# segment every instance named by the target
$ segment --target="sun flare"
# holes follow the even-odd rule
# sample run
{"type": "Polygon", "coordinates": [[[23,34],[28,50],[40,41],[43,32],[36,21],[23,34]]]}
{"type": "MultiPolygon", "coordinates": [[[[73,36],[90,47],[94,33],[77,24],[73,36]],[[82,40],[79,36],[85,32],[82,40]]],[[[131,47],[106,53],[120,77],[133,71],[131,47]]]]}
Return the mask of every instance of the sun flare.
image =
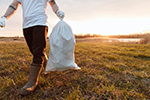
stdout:
{"type": "Polygon", "coordinates": [[[77,34],[81,34],[79,33],[86,34],[88,33],[93,34],[110,35],[127,34],[139,33],[143,31],[144,30],[149,30],[150,28],[150,19],[135,19],[129,18],[131,19],[127,18],[100,18],[102,19],[92,20],[94,21],[78,22],[68,21],[68,22],[72,28],[74,33],[77,34]]]}

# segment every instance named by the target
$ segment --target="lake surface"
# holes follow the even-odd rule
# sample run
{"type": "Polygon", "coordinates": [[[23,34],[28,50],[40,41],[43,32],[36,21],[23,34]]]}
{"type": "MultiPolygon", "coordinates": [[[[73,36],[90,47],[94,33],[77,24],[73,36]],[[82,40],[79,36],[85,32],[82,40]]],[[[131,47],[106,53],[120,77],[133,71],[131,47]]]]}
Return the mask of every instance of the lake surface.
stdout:
{"type": "Polygon", "coordinates": [[[109,37],[108,42],[140,42],[140,41],[145,39],[142,38],[110,38],[109,37]]]}
{"type": "Polygon", "coordinates": [[[145,39],[141,38],[114,38],[100,37],[94,37],[92,38],[78,38],[76,39],[78,43],[79,42],[140,42],[140,41],[145,39]]]}

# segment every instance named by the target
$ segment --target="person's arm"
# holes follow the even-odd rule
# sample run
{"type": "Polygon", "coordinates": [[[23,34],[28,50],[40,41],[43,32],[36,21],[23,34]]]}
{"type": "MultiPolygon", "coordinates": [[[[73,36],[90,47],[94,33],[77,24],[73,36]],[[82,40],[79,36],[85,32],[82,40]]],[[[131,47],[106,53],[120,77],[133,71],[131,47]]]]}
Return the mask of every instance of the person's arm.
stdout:
{"type": "Polygon", "coordinates": [[[55,0],[51,0],[49,3],[54,13],[56,14],[57,10],[59,10],[59,8],[56,3],[55,0]]]}
{"type": "Polygon", "coordinates": [[[8,19],[16,12],[19,6],[19,2],[17,0],[13,0],[13,1],[9,6],[7,10],[4,15],[4,17],[6,17],[8,19]]]}
{"type": "Polygon", "coordinates": [[[51,0],[49,3],[54,13],[61,19],[63,19],[65,15],[64,12],[60,11],[59,8],[56,3],[55,0],[51,0]]]}
{"type": "Polygon", "coordinates": [[[17,0],[13,0],[13,1],[9,6],[7,10],[3,16],[1,17],[0,22],[0,27],[5,27],[6,21],[8,19],[16,12],[20,4],[19,3],[17,0]]]}

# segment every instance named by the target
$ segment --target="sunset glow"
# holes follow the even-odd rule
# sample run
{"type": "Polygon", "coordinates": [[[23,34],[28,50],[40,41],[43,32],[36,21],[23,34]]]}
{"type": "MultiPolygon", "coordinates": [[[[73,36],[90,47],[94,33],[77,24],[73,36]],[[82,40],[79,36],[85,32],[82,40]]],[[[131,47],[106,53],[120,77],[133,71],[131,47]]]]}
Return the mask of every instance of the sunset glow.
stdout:
{"type": "MultiPolygon", "coordinates": [[[[60,9],[65,12],[65,16],[64,21],[65,21],[70,25],[72,29],[74,34],[90,34],[112,35],[125,34],[133,34],[142,32],[146,30],[150,31],[150,15],[149,10],[150,8],[149,3],[150,5],[150,0],[126,0],[122,1],[118,0],[94,0],[96,1],[78,0],[73,1],[67,0],[55,0],[58,4],[60,9]]],[[[6,26],[4,29],[0,29],[0,36],[23,36],[22,29],[22,9],[20,6],[19,8],[15,15],[10,18],[7,22],[6,26]]],[[[51,33],[52,29],[56,24],[59,20],[55,14],[52,11],[51,7],[49,5],[48,10],[49,21],[48,19],[49,25],[49,34],[51,33]]],[[[13,1],[5,0],[1,0],[0,3],[1,8],[0,11],[0,16],[2,16],[5,12],[8,6],[13,1]]]]}
{"type": "Polygon", "coordinates": [[[121,18],[123,19],[119,18],[100,18],[102,19],[98,19],[93,21],[81,22],[77,22],[69,21],[67,22],[71,25],[74,32],[74,33],[78,34],[79,33],[85,34],[89,33],[93,34],[110,35],[127,34],[139,33],[145,30],[150,30],[150,19],[135,19],[121,18]]]}

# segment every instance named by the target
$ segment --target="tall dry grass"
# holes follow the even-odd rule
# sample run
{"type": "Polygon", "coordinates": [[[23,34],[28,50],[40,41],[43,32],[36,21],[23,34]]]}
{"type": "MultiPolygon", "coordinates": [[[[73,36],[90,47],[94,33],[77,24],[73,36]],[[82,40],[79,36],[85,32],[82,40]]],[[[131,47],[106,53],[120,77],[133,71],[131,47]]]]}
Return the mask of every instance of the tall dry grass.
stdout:
{"type": "MultiPolygon", "coordinates": [[[[39,80],[39,84],[35,91],[31,95],[23,97],[19,95],[19,91],[22,86],[26,83],[29,74],[29,70],[30,64],[32,60],[32,56],[29,51],[25,43],[0,43],[0,99],[5,100],[17,99],[26,100],[143,100],[150,99],[150,44],[140,44],[118,43],[99,43],[81,42],[77,42],[75,48],[75,54],[76,62],[82,69],[79,71],[70,70],[63,72],[52,72],[46,76],[41,75],[39,80]]],[[[46,53],[49,54],[49,45],[47,45],[46,53]]]]}

